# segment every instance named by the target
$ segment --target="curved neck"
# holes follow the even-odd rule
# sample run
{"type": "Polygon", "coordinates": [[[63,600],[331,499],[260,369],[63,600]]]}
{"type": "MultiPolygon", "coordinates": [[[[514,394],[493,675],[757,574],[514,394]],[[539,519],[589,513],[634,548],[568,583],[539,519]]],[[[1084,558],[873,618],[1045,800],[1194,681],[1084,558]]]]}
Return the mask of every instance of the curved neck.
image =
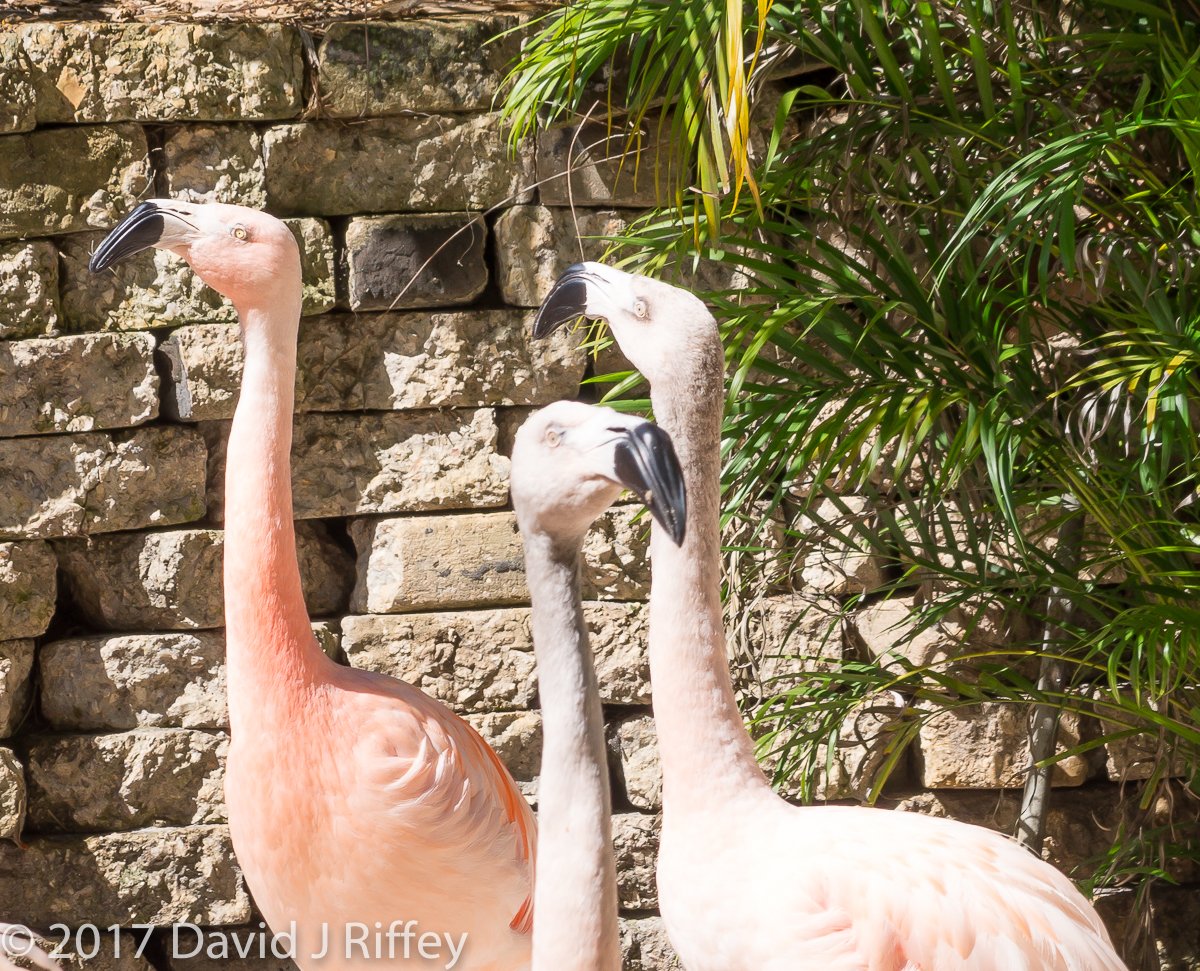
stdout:
{"type": "Polygon", "coordinates": [[[278,695],[280,687],[304,681],[323,657],[312,633],[303,598],[295,545],[290,470],[297,332],[300,312],[298,292],[295,305],[240,312],[245,356],[241,391],[228,439],[225,484],[224,586],[230,717],[234,732],[242,717],[278,695]]]}
{"type": "Polygon", "coordinates": [[[531,613],[543,723],[543,754],[538,790],[538,846],[534,907],[532,971],[556,971],[570,967],[582,971],[619,971],[621,966],[615,866],[611,837],[611,808],[601,706],[581,604],[578,564],[580,543],[556,543],[544,534],[524,535],[526,572],[531,598],[531,613]]]}
{"type": "Polygon", "coordinates": [[[681,359],[672,380],[653,383],[651,396],[657,422],[671,435],[683,470],[688,502],[687,538],[681,548],[655,523],[651,543],[652,580],[649,619],[649,647],[654,713],[664,775],[664,812],[702,810],[716,799],[737,797],[750,789],[769,789],[737,707],[730,678],[721,601],[720,486],[720,439],[724,393],[724,356],[715,332],[710,346],[695,348],[693,355],[681,359]]]}

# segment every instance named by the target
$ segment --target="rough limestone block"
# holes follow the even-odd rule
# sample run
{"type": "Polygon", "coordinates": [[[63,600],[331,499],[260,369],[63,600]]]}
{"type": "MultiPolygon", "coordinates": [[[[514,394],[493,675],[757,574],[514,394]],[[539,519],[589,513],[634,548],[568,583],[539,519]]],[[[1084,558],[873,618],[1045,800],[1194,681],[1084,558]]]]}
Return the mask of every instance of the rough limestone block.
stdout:
{"type": "MultiPolygon", "coordinates": [[[[77,950],[74,934],[71,941],[53,958],[63,971],[156,971],[148,959],[151,943],[144,930],[117,933],[104,929],[98,937],[99,949],[93,957],[86,958],[77,950]]],[[[53,952],[62,942],[62,930],[56,930],[54,938],[37,937],[41,947],[48,953],[53,952]]],[[[75,934],[82,933],[85,948],[89,953],[95,944],[90,930],[75,929],[75,934]]]]}
{"type": "MultiPolygon", "coordinates": [[[[216,530],[187,529],[141,533],[125,533],[82,541],[63,541],[58,544],[59,562],[75,606],[91,627],[110,630],[167,630],[216,628],[223,625],[222,565],[224,532],[216,530]]],[[[354,578],[353,558],[336,540],[325,523],[303,522],[296,524],[297,553],[309,616],[333,615],[344,610],[354,578]]]]}
{"type": "MultiPolygon", "coordinates": [[[[583,610],[602,700],[606,704],[640,705],[650,703],[650,677],[647,642],[648,628],[648,614],[645,604],[598,601],[584,601],[583,610]]],[[[585,580],[595,569],[585,556],[581,569],[585,580]]]]}
{"type": "Polygon", "coordinates": [[[1153,933],[1159,971],[1192,971],[1200,966],[1200,891],[1195,887],[1171,887],[1160,882],[1153,885],[1151,892],[1151,909],[1153,916],[1153,933]]]}
{"type": "Polygon", "coordinates": [[[542,303],[557,280],[570,265],[583,261],[601,261],[610,243],[602,238],[619,234],[639,213],[635,210],[576,210],[531,205],[514,207],[504,211],[495,223],[497,280],[505,303],[534,308],[542,303]]]}
{"type": "Polygon", "coordinates": [[[27,797],[25,779],[21,764],[13,752],[6,748],[0,747],[0,842],[20,840],[25,818],[27,797]]]}
{"type": "Polygon", "coordinates": [[[36,652],[35,642],[31,639],[0,640],[0,738],[6,738],[14,734],[30,708],[33,665],[36,652]]]}
{"type": "Polygon", "coordinates": [[[18,36],[14,31],[0,31],[0,134],[32,130],[36,124],[36,93],[31,74],[31,67],[25,55],[18,36]]]}
{"type": "Polygon", "coordinates": [[[261,209],[266,207],[265,165],[262,159],[262,136],[250,125],[188,125],[177,128],[168,135],[163,146],[168,197],[194,202],[223,202],[261,209]]]}
{"type": "Polygon", "coordinates": [[[5,886],[9,921],[44,927],[59,921],[71,925],[83,923],[112,924],[193,922],[202,925],[220,925],[243,922],[250,918],[249,898],[235,862],[227,827],[217,825],[180,828],[163,828],[87,836],[36,837],[23,848],[0,844],[0,885],[5,886]]]}
{"type": "Polygon", "coordinates": [[[658,119],[652,116],[643,124],[644,137],[631,141],[625,132],[610,128],[602,122],[591,122],[581,128],[573,125],[556,127],[540,132],[537,143],[536,162],[540,201],[549,206],[617,206],[650,207],[656,205],[658,193],[670,189],[664,175],[671,167],[679,165],[669,128],[660,132],[658,119]]]}
{"type": "Polygon", "coordinates": [[[346,231],[346,289],[350,307],[355,310],[383,310],[470,304],[487,287],[488,273],[485,257],[487,226],[481,218],[473,222],[471,215],[422,215],[366,217],[351,219],[346,231]]]}
{"type": "Polygon", "coordinates": [[[992,606],[980,611],[973,611],[966,607],[953,609],[938,623],[912,634],[915,624],[911,617],[921,606],[916,596],[891,598],[873,603],[859,610],[853,617],[852,623],[862,643],[873,658],[898,657],[915,666],[938,665],[976,649],[1001,647],[1020,642],[1027,632],[1005,615],[1005,611],[992,606]]]}
{"type": "Polygon", "coordinates": [[[535,803],[537,780],[540,774],[542,739],[542,720],[539,712],[489,712],[467,715],[466,719],[480,734],[506,766],[526,798],[535,803]]]}
{"type": "MultiPolygon", "coordinates": [[[[72,638],[44,644],[39,651],[39,708],[50,730],[88,732],[150,728],[222,729],[227,727],[224,632],[207,631],[193,634],[177,633],[137,634],[72,638]]],[[[327,655],[338,656],[338,627],[329,621],[312,624],[315,637],[327,655]]]]}
{"type": "MultiPolygon", "coordinates": [[[[329,315],[302,319],[298,344],[297,411],[387,410],[539,404],[575,396],[584,372],[585,356],[576,336],[560,330],[549,341],[531,341],[532,316],[519,311],[485,310],[447,313],[329,315]]],[[[243,356],[235,327],[204,324],[177,329],[166,342],[169,354],[186,371],[186,381],[170,389],[168,401],[187,395],[191,413],[179,416],[198,421],[232,418],[242,374],[243,356]]]]}
{"type": "MultiPolygon", "coordinates": [[[[1022,707],[997,703],[984,703],[941,712],[924,722],[920,729],[915,754],[920,785],[925,788],[1019,788],[1024,786],[1029,764],[1027,711],[1022,707]]],[[[1055,763],[1051,776],[1052,786],[1080,786],[1089,776],[1088,760],[1081,756],[1071,756],[1055,763]]],[[[1064,712],[1059,729],[1058,751],[1079,745],[1081,726],[1078,716],[1064,712]]]]}
{"type": "MultiPolygon", "coordinates": [[[[359,612],[386,613],[417,609],[510,605],[529,602],[524,575],[523,553],[515,517],[511,512],[352,521],[349,530],[358,552],[358,576],[350,607],[359,612]]],[[[636,562],[629,521],[633,507],[617,507],[598,519],[584,546],[582,565],[583,596],[589,599],[627,599],[623,595],[643,588],[620,574],[623,563],[638,570],[638,582],[647,576],[636,562]]],[[[609,674],[631,663],[627,654],[612,659],[609,674]]],[[[595,631],[598,639],[612,641],[603,629],[595,631]]],[[[625,617],[618,617],[616,623],[631,622],[625,617]]]]}
{"type": "MultiPolygon", "coordinates": [[[[91,254],[106,234],[100,233],[66,239],[62,243],[62,309],[69,331],[136,330],[193,324],[198,321],[237,323],[237,316],[232,304],[205,284],[182,259],[165,250],[154,249],[143,252],[102,273],[93,274],[86,268],[91,254]]],[[[304,293],[302,312],[316,314],[332,308],[334,300],[333,243],[330,228],[322,219],[284,220],[300,243],[304,293]]]]}
{"type": "Polygon", "coordinates": [[[527,609],[500,610],[444,612],[382,616],[349,616],[342,619],[342,648],[351,666],[377,671],[406,681],[462,713],[531,708],[536,695],[535,668],[527,609]]]}
{"type": "Polygon", "coordinates": [[[669,940],[661,916],[633,918],[620,917],[622,939],[624,971],[682,971],[682,966],[669,940]]]}
{"type": "Polygon", "coordinates": [[[88,334],[76,336],[0,342],[0,437],[127,427],[142,424],[158,415],[158,380],[154,365],[155,338],[150,334],[88,334]]]}
{"type": "Polygon", "coordinates": [[[224,823],[223,770],[229,740],[226,735],[178,729],[139,729],[134,731],[101,735],[35,736],[25,740],[31,829],[42,832],[77,832],[122,831],[152,826],[224,823]]]}
{"type": "Polygon", "coordinates": [[[866,541],[851,534],[850,529],[855,522],[874,517],[869,502],[865,497],[847,496],[836,501],[824,499],[814,507],[809,515],[799,518],[796,529],[809,540],[800,556],[800,563],[794,582],[797,589],[834,596],[845,596],[875,589],[883,583],[882,559],[870,551],[866,541]]]}
{"type": "Polygon", "coordinates": [[[1105,747],[1105,772],[1110,781],[1119,782],[1148,779],[1157,773],[1164,773],[1169,776],[1182,777],[1191,774],[1186,758],[1179,752],[1165,753],[1159,750],[1159,738],[1153,734],[1143,734],[1108,742],[1105,747]]]}
{"type": "Polygon", "coordinates": [[[0,640],[38,636],[44,633],[54,613],[57,591],[57,565],[55,556],[49,544],[35,541],[18,543],[0,543],[0,640]]]}
{"type": "Polygon", "coordinates": [[[0,440],[0,480],[8,484],[0,493],[0,538],[32,538],[74,536],[188,522],[204,515],[205,446],[202,438],[195,430],[169,427],[153,427],[122,432],[0,440]]]}
{"type": "Polygon", "coordinates": [[[503,127],[496,113],[460,116],[431,115],[391,119],[373,119],[361,123],[317,122],[270,127],[264,135],[268,201],[272,211],[288,214],[344,215],[379,212],[444,212],[485,210],[509,198],[516,198],[532,180],[528,156],[512,157],[507,150],[503,127]]]}
{"type": "MultiPolygon", "coordinates": [[[[507,499],[508,461],[496,452],[497,430],[491,409],[372,414],[302,414],[296,418],[291,458],[294,517],[299,519],[443,509],[479,508],[502,505],[507,499]]],[[[224,472],[228,425],[221,421],[200,424],[209,448],[209,514],[216,520],[223,518],[224,472]]]]}
{"type": "Polygon", "coordinates": [[[645,600],[649,594],[650,578],[649,538],[651,520],[640,504],[616,505],[597,519],[585,538],[583,552],[585,567],[582,586],[584,599],[625,600],[645,600]]]}
{"type": "Polygon", "coordinates": [[[146,139],[140,126],[124,125],[41,129],[25,134],[0,137],[0,238],[79,232],[111,225],[134,206],[148,187],[150,174],[146,139]]]}
{"type": "Polygon", "coordinates": [[[58,253],[53,244],[44,239],[0,245],[0,339],[22,338],[55,332],[60,324],[58,253]]]}
{"type": "MultiPolygon", "coordinates": [[[[661,810],[661,792],[662,788],[661,765],[653,716],[642,714],[626,718],[616,723],[609,723],[606,727],[610,767],[629,804],[644,812],[657,812],[661,810]]],[[[619,800],[614,791],[614,802],[619,800]]]]}
{"type": "Polygon", "coordinates": [[[318,74],[323,114],[330,117],[377,116],[411,111],[478,111],[490,108],[511,63],[519,52],[519,36],[512,33],[492,44],[488,41],[519,23],[515,17],[487,16],[451,20],[332,24],[319,50],[318,74]]]}
{"type": "Polygon", "coordinates": [[[615,813],[612,818],[613,839],[616,862],[619,906],[626,910],[656,910],[658,905],[655,873],[661,825],[661,817],[634,813],[615,813]]]}
{"type": "Polygon", "coordinates": [[[301,38],[296,28],[275,24],[174,24],[59,22],[23,25],[18,31],[32,68],[37,92],[38,124],[123,121],[244,120],[290,118],[301,113],[304,75],[301,38]]]}
{"type": "Polygon", "coordinates": [[[837,599],[816,594],[791,593],[765,597],[749,605],[743,613],[752,665],[738,665],[735,671],[735,686],[760,698],[787,688],[808,672],[833,670],[844,657],[842,606],[837,599]]]}

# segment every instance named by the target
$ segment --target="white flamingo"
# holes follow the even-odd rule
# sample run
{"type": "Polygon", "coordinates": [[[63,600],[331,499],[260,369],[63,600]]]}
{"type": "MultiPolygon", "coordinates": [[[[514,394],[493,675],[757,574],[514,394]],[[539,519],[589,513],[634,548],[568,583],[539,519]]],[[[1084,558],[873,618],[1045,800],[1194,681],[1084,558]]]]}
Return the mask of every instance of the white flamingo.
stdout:
{"type": "Polygon", "coordinates": [[[699,298],[683,289],[594,263],[581,263],[566,270],[539,311],[535,337],[581,315],[605,320],[625,355],[650,382],[655,416],[671,437],[682,465],[689,507],[687,540],[678,548],[659,527],[653,527],[649,644],[654,711],[663,768],[663,825],[657,875],[660,904],[668,936],[690,971],[1125,971],[1094,908],[1063,874],[1000,834],[956,821],[861,807],[794,807],[775,795],[758,766],[731,689],[720,601],[719,477],[724,358],[715,320],[699,298]]]}
{"type": "Polygon", "coordinates": [[[611,839],[610,802],[601,705],[582,611],[578,558],[586,530],[626,486],[639,495],[676,543],[683,539],[685,509],[682,476],[668,436],[651,423],[606,409],[564,400],[535,413],[517,432],[512,455],[511,492],[525,551],[544,735],[539,790],[539,854],[536,866],[532,971],[619,971],[621,966],[615,869],[611,839]]]}

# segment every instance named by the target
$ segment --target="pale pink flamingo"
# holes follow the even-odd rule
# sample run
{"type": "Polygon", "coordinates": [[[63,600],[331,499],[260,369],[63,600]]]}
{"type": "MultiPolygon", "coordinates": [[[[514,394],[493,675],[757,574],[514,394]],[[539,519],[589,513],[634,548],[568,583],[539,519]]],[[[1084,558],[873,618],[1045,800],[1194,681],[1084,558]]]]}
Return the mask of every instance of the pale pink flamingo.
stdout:
{"type": "Polygon", "coordinates": [[[419,934],[441,935],[439,967],[466,969],[501,971],[529,967],[535,829],[531,812],[499,758],[465,721],[409,684],[382,675],[337,665],[320,650],[312,634],[301,591],[292,518],[290,463],[297,336],[301,302],[301,269],[297,244],[285,224],[270,216],[244,207],[159,200],[143,203],[118,225],[95,252],[90,267],[95,272],[152,245],[181,255],[204,282],[231,299],[239,315],[245,356],[241,392],[227,443],[224,578],[230,737],[225,789],[233,846],[255,901],[276,934],[296,926],[296,959],[301,968],[431,967],[432,936],[421,951],[419,934]]]}
{"type": "Polygon", "coordinates": [[[724,358],[715,320],[700,300],[685,290],[591,262],[567,269],[538,313],[536,337],[580,315],[606,320],[622,351],[649,381],[656,419],[671,436],[683,469],[689,507],[687,540],[678,549],[658,526],[653,527],[649,646],[654,713],[663,770],[663,824],[657,874],[660,904],[667,932],[688,971],[1116,971],[1125,968],[1093,907],[1064,875],[1002,835],[957,821],[861,807],[794,807],[774,794],[757,763],[731,689],[720,600],[719,474],[724,358]]]}
{"type": "Polygon", "coordinates": [[[579,556],[586,530],[626,486],[639,495],[676,543],[682,540],[686,512],[682,476],[668,436],[649,422],[599,407],[564,401],[549,406],[529,418],[515,435],[510,489],[524,544],[543,725],[542,767],[539,779],[539,849],[535,887],[533,971],[620,971],[621,959],[617,913],[617,891],[610,822],[611,810],[601,704],[583,616],[579,579],[579,556]]]}

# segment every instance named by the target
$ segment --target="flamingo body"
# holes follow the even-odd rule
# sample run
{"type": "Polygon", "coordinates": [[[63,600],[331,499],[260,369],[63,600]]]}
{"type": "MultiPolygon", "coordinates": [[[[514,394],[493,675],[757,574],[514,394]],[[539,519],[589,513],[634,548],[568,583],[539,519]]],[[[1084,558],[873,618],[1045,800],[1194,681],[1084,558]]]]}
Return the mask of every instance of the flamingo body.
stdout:
{"type": "Polygon", "coordinates": [[[292,519],[290,457],[301,284],[299,250],[288,228],[274,217],[244,207],[156,200],[139,205],[102,243],[90,262],[94,272],[153,244],[184,257],[202,280],[231,299],[238,312],[245,355],[241,391],[226,449],[224,580],[230,747],[224,785],[233,846],[255,900],[275,934],[295,932],[294,958],[303,971],[452,966],[460,971],[516,971],[529,967],[535,832],[532,814],[500,760],[465,721],[409,684],[380,675],[339,666],[321,652],[312,633],[302,596],[292,519]],[[386,935],[398,925],[411,936],[386,935]]]}

